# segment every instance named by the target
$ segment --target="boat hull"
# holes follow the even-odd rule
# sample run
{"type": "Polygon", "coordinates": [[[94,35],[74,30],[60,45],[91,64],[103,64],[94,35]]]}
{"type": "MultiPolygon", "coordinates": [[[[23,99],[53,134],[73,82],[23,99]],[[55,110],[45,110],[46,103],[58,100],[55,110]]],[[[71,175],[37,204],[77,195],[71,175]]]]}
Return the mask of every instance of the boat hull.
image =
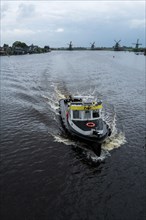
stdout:
{"type": "MultiPolygon", "coordinates": [[[[93,135],[95,136],[91,135],[92,136],[88,135],[85,135],[80,132],[76,131],[70,124],[68,121],[68,119],[66,115],[68,108],[67,102],[62,99],[59,101],[60,109],[60,113],[63,126],[65,129],[71,136],[76,137],[83,141],[87,142],[94,143],[101,145],[110,134],[110,130],[106,124],[107,123],[103,122],[104,129],[104,133],[99,135],[93,135]]],[[[89,130],[91,130],[90,128],[89,130]]]]}

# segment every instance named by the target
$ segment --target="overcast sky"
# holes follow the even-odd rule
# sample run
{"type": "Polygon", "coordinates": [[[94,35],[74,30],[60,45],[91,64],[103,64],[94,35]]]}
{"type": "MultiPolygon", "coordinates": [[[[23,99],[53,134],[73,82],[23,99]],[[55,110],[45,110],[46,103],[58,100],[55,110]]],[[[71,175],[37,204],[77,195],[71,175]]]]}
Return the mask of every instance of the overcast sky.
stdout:
{"type": "Polygon", "coordinates": [[[133,0],[129,1],[125,0],[120,1],[118,0],[109,1],[111,0],[103,1],[104,0],[92,1],[60,1],[29,1],[31,0],[23,1],[18,0],[14,1],[1,0],[1,46],[5,43],[12,45],[12,43],[18,40],[24,42],[29,45],[32,43],[42,47],[48,45],[51,47],[67,47],[67,44],[71,41],[73,42],[73,46],[81,46],[90,47],[90,43],[95,42],[95,46],[113,46],[115,41],[121,40],[121,46],[135,46],[131,43],[135,43],[139,37],[141,45],[146,47],[145,36],[146,25],[145,18],[145,0],[133,0]]]}

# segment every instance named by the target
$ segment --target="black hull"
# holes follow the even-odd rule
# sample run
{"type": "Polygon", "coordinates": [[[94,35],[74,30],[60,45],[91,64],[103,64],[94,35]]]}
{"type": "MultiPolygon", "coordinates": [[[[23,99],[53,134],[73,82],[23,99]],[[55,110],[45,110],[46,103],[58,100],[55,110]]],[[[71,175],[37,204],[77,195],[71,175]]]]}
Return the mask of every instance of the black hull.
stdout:
{"type": "Polygon", "coordinates": [[[105,135],[104,135],[100,137],[90,137],[83,135],[79,133],[74,130],[68,125],[68,130],[70,133],[71,134],[74,136],[76,136],[81,139],[87,142],[90,142],[98,144],[102,144],[109,135],[108,134],[107,132],[105,135]]]}
{"type": "MultiPolygon", "coordinates": [[[[83,142],[85,143],[87,148],[91,150],[99,157],[101,154],[101,143],[96,141],[97,140],[94,140],[90,138],[86,139],[86,137],[84,136],[79,135],[79,134],[74,132],[70,129],[69,128],[67,124],[65,124],[63,119],[61,115],[61,119],[62,126],[65,132],[68,136],[69,138],[74,140],[75,141],[81,141],[83,144],[83,142]]],[[[61,114],[61,112],[59,113],[61,114]]]]}
{"type": "Polygon", "coordinates": [[[110,131],[107,127],[107,132],[103,135],[98,136],[94,137],[92,137],[81,134],[73,129],[69,124],[67,120],[66,114],[67,108],[67,106],[66,101],[65,103],[63,99],[59,101],[60,108],[60,112],[62,123],[62,124],[64,128],[67,132],[68,133],[73,137],[76,137],[82,141],[86,142],[84,143],[96,144],[100,146],[101,146],[101,145],[110,134],[110,131]]]}

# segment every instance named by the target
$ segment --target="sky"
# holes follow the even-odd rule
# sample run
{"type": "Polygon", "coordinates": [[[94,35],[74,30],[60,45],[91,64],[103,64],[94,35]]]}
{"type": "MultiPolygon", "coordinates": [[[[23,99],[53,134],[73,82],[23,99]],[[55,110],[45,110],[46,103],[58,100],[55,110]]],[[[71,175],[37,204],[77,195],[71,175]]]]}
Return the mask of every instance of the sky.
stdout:
{"type": "Polygon", "coordinates": [[[1,14],[1,40],[0,44],[1,46],[5,43],[11,45],[16,41],[24,42],[28,45],[34,44],[43,47],[48,44],[51,47],[68,47],[69,42],[72,41],[74,47],[90,47],[94,41],[96,47],[110,47],[114,46],[115,42],[120,40],[120,46],[130,46],[134,47],[134,42],[135,44],[138,38],[144,48],[146,45],[146,20],[145,7],[146,5],[145,0],[112,0],[114,1],[108,0],[81,1],[77,0],[55,1],[48,0],[48,1],[37,0],[33,1],[29,0],[23,1],[19,0],[15,1],[11,0],[1,0],[1,8],[0,6],[1,14]]]}

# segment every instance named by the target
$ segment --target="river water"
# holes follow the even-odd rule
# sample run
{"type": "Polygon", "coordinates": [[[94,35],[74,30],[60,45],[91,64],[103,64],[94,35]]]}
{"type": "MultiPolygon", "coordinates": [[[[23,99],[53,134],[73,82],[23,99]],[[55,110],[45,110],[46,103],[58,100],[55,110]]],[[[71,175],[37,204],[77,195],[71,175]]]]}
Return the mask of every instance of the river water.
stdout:
{"type": "Polygon", "coordinates": [[[1,164],[0,168],[1,174],[0,186],[1,210],[1,220],[7,220],[117,220],[144,220],[146,216],[145,209],[145,121],[145,56],[127,52],[85,51],[52,51],[52,53],[31,55],[5,57],[1,57],[1,164]],[[82,143],[77,140],[71,140],[65,133],[61,125],[60,118],[58,111],[58,100],[70,94],[79,95],[94,95],[103,100],[103,104],[105,111],[105,118],[112,128],[112,135],[102,146],[102,151],[100,159],[82,143]]]}

